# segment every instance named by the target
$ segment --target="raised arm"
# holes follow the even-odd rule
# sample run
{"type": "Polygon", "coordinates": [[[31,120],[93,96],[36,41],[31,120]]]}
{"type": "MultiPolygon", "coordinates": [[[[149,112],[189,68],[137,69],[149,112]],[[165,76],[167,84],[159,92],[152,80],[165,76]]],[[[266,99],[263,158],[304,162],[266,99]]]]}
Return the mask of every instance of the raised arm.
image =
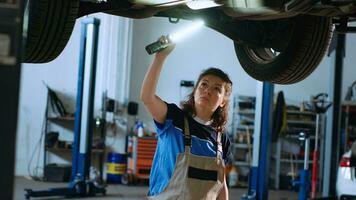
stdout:
{"type": "Polygon", "coordinates": [[[156,53],[154,59],[149,68],[146,74],[142,84],[140,96],[141,101],[143,102],[147,110],[151,115],[154,119],[156,121],[160,123],[164,123],[165,119],[166,119],[167,107],[166,103],[159,97],[156,94],[157,83],[165,60],[169,54],[174,48],[174,45],[171,45],[166,48],[160,52],[156,53]]]}

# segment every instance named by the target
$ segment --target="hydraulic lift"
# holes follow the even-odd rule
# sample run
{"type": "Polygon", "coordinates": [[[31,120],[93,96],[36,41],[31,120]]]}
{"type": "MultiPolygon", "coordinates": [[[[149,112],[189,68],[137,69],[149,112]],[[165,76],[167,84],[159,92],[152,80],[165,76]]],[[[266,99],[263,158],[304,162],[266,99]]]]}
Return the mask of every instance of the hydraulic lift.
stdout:
{"type": "Polygon", "coordinates": [[[67,188],[54,188],[42,191],[34,191],[31,189],[27,189],[25,195],[26,199],[34,197],[62,196],[67,197],[85,197],[94,196],[99,193],[106,195],[106,188],[100,185],[96,182],[89,179],[89,171],[91,160],[91,152],[94,118],[93,120],[94,97],[95,81],[98,40],[99,19],[93,18],[85,18],[82,22],[82,31],[81,35],[79,69],[75,118],[74,137],[72,153],[72,168],[71,181],[67,188]]]}
{"type": "Polygon", "coordinates": [[[273,99],[274,85],[270,83],[264,82],[257,82],[257,91],[255,115],[255,125],[253,147],[253,155],[252,166],[250,170],[249,186],[248,193],[241,198],[244,200],[263,200],[268,199],[269,160],[270,156],[271,142],[272,125],[273,113],[273,99]]]}
{"type": "MultiPolygon", "coordinates": [[[[345,47],[346,33],[356,33],[356,27],[352,27],[348,26],[348,18],[340,18],[336,23],[335,29],[334,44],[332,43],[331,47],[331,51],[335,50],[335,55],[334,66],[331,70],[330,84],[329,91],[329,101],[333,102],[332,108],[328,110],[327,115],[327,125],[325,137],[325,152],[323,178],[324,176],[322,187],[322,197],[334,196],[336,195],[335,184],[337,171],[340,155],[340,141],[339,132],[341,125],[341,100],[342,84],[343,64],[343,60],[345,56],[345,47]]],[[[329,52],[330,54],[330,47],[329,52]]]]}
{"type": "Polygon", "coordinates": [[[1,149],[0,153],[0,157],[2,161],[0,167],[0,186],[1,190],[0,195],[0,199],[12,200],[13,195],[14,175],[15,150],[17,121],[19,94],[21,59],[22,31],[22,25],[23,1],[15,0],[0,0],[0,79],[1,94],[0,103],[0,108],[1,112],[0,117],[0,125],[1,129],[0,134],[0,145],[1,149]]]}

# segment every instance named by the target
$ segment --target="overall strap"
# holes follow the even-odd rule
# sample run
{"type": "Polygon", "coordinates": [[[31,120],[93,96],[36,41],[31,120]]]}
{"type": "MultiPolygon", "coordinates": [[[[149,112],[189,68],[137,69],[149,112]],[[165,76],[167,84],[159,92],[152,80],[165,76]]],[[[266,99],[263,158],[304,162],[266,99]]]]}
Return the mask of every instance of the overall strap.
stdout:
{"type": "Polygon", "coordinates": [[[191,142],[191,137],[189,129],[189,123],[187,117],[184,117],[184,139],[185,151],[189,153],[190,152],[191,142]]]}
{"type": "Polygon", "coordinates": [[[222,135],[221,137],[221,132],[219,132],[221,131],[217,132],[217,154],[216,152],[217,157],[221,157],[222,159],[223,152],[221,140],[222,135]]]}

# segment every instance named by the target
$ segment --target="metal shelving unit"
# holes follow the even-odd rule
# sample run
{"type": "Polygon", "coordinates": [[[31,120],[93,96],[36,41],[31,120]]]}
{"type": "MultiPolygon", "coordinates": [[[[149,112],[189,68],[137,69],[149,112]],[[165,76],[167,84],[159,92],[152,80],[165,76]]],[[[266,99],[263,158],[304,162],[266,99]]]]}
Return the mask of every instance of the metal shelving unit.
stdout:
{"type": "MultiPolygon", "coordinates": [[[[55,111],[50,101],[50,96],[48,96],[47,101],[47,105],[45,120],[44,135],[45,141],[43,145],[44,151],[43,167],[45,168],[48,165],[58,164],[63,165],[72,165],[72,160],[73,142],[74,136],[69,133],[74,133],[75,119],[74,115],[67,115],[63,116],[55,111]],[[49,141],[52,133],[53,134],[57,132],[59,137],[54,138],[52,143],[49,141]],[[53,158],[58,156],[65,160],[63,162],[59,162],[53,158]],[[61,140],[60,137],[66,135],[70,138],[65,138],[65,140],[61,140]]],[[[103,161],[105,153],[104,149],[96,148],[92,148],[91,151],[92,155],[100,156],[99,163],[93,161],[94,166],[97,166],[100,173],[102,179],[103,167],[103,161]]],[[[105,141],[101,135],[95,134],[95,140],[101,141],[105,141]]],[[[47,180],[47,177],[44,177],[44,180],[47,180]]],[[[93,118],[93,123],[95,123],[93,118]]]]}
{"type": "Polygon", "coordinates": [[[230,138],[232,142],[232,150],[234,157],[234,165],[238,173],[238,177],[237,187],[245,187],[249,184],[247,182],[249,169],[251,165],[252,157],[253,144],[254,116],[254,107],[242,109],[239,107],[240,96],[234,98],[233,107],[233,120],[230,138]]]}
{"type": "Polygon", "coordinates": [[[72,150],[70,146],[71,146],[71,144],[67,144],[67,141],[62,141],[58,138],[64,133],[60,132],[63,130],[66,130],[70,132],[74,132],[74,117],[70,116],[63,116],[65,117],[57,116],[59,117],[50,116],[50,111],[51,110],[47,109],[45,121],[44,136],[45,136],[44,149],[44,156],[43,165],[44,167],[49,164],[53,162],[51,158],[52,158],[52,154],[59,155],[66,155],[63,157],[64,156],[60,156],[69,162],[67,163],[71,163],[70,156],[70,154],[72,150]],[[56,134],[54,133],[58,133],[57,137],[53,138],[53,142],[54,143],[50,142],[52,136],[56,134]]]}
{"type": "MultiPolygon", "coordinates": [[[[298,158],[298,152],[293,152],[292,148],[298,146],[300,143],[298,133],[305,131],[309,132],[311,141],[315,140],[316,115],[315,113],[308,111],[288,111],[287,115],[288,130],[289,128],[288,134],[283,137],[279,137],[277,141],[274,146],[274,153],[272,157],[274,171],[271,175],[271,177],[274,181],[274,189],[281,189],[280,184],[281,175],[286,175],[288,174],[292,177],[297,177],[299,169],[303,168],[304,161],[303,157],[298,158]],[[283,143],[288,142],[290,143],[285,146],[289,147],[288,152],[283,152],[283,143]],[[308,120],[304,119],[303,120],[303,116],[308,116],[308,120]],[[293,120],[288,119],[289,118],[293,118],[293,120]],[[294,119],[295,117],[300,119],[294,119]],[[296,125],[298,127],[292,127],[296,125]],[[298,115],[299,117],[294,116],[298,115]]],[[[323,122],[320,122],[319,126],[323,127],[323,122]]],[[[311,152],[314,148],[314,145],[311,145],[311,152]]],[[[309,159],[309,164],[312,164],[312,159],[309,159]]],[[[321,169],[319,173],[320,173],[319,177],[321,177],[321,169]]],[[[320,146],[323,143],[319,141],[320,146]]],[[[302,151],[303,149],[301,146],[300,148],[302,151]]],[[[323,147],[320,148],[322,151],[323,147]]],[[[319,137],[319,139],[323,137],[319,137]]]]}
{"type": "MultiPolygon", "coordinates": [[[[250,162],[252,159],[248,153],[250,151],[252,156],[253,144],[253,140],[254,120],[255,112],[254,108],[248,108],[242,109],[238,106],[240,101],[239,97],[235,97],[234,103],[233,121],[235,122],[235,126],[233,122],[232,130],[233,151],[235,160],[234,163],[237,168],[243,168],[250,167],[250,162]],[[246,129],[251,133],[247,134],[250,136],[250,144],[246,143],[246,129]]],[[[307,130],[311,134],[310,139],[315,141],[315,127],[316,113],[309,111],[287,110],[287,115],[288,133],[283,137],[299,145],[298,136],[299,132],[307,130]]],[[[292,160],[290,158],[283,156],[282,146],[283,141],[279,138],[278,141],[274,143],[272,156],[271,169],[270,178],[274,180],[274,187],[279,190],[280,186],[280,176],[282,172],[281,168],[289,168],[288,163],[296,165],[295,172],[297,172],[299,168],[301,168],[304,161],[303,158],[296,159],[297,153],[292,160]]],[[[311,158],[309,163],[312,163],[311,158]]]]}

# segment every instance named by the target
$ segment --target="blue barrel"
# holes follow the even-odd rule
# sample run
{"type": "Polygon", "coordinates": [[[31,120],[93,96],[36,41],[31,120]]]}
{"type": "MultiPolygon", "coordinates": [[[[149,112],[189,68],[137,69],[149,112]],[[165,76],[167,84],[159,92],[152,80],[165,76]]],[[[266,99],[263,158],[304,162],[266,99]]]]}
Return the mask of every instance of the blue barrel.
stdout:
{"type": "Polygon", "coordinates": [[[121,183],[121,176],[126,173],[127,163],[127,156],[126,154],[122,154],[110,152],[109,154],[108,152],[107,163],[107,170],[106,175],[107,175],[106,179],[108,183],[121,183]]]}

